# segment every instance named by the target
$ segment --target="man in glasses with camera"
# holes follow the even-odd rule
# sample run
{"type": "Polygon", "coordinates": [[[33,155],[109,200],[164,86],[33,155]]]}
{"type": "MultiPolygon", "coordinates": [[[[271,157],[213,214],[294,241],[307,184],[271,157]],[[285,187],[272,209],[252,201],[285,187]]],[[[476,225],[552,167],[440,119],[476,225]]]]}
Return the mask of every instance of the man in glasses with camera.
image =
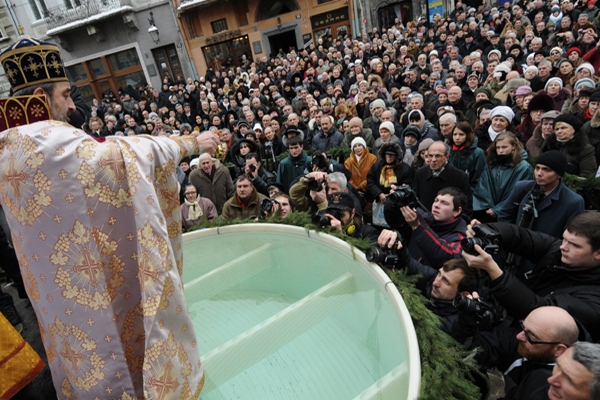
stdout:
{"type": "Polygon", "coordinates": [[[550,376],[557,359],[562,355],[581,337],[579,329],[575,320],[567,311],[555,306],[545,306],[534,309],[523,321],[502,324],[490,331],[475,334],[469,347],[471,349],[481,348],[474,357],[480,366],[486,369],[498,368],[504,375],[505,385],[505,399],[532,399],[534,394],[539,388],[547,385],[547,380],[550,376]]]}

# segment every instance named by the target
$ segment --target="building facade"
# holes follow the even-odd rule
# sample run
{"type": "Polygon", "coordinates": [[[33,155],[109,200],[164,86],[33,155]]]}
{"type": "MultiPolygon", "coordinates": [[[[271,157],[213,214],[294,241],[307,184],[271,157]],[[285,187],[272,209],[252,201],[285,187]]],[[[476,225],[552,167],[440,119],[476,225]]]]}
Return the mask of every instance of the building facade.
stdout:
{"type": "Polygon", "coordinates": [[[215,68],[239,66],[246,62],[276,54],[281,50],[287,53],[292,48],[298,49],[304,47],[312,41],[329,34],[336,38],[342,31],[354,35],[352,8],[352,1],[342,0],[333,1],[329,0],[252,0],[248,1],[236,0],[174,0],[178,22],[191,58],[200,75],[210,66],[215,68]]]}
{"type": "MultiPolygon", "coordinates": [[[[14,9],[10,3],[0,2],[0,48],[3,49],[15,41],[20,34],[19,29],[25,29],[19,25],[14,13],[14,9]]],[[[10,93],[10,84],[2,68],[0,68],[0,97],[8,97],[10,93]]]]}
{"type": "Polygon", "coordinates": [[[104,92],[111,91],[116,95],[119,89],[149,83],[159,89],[165,74],[171,78],[196,76],[186,50],[173,12],[172,3],[158,0],[17,0],[23,2],[13,8],[19,21],[34,21],[26,26],[24,33],[41,39],[55,42],[60,46],[69,79],[80,88],[86,102],[91,103],[93,98],[101,99],[104,92]]]}

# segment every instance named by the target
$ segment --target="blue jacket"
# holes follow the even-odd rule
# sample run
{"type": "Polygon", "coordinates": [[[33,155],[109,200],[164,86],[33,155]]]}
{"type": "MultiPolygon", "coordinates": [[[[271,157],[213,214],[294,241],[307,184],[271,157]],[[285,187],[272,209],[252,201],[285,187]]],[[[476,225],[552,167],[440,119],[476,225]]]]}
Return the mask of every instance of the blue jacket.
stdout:
{"type": "Polygon", "coordinates": [[[519,181],[531,178],[532,172],[532,167],[526,160],[527,156],[524,156],[522,161],[514,167],[510,167],[506,165],[496,165],[490,168],[487,164],[479,180],[478,186],[473,192],[473,211],[492,209],[497,215],[503,206],[515,185],[519,181]]]}
{"type": "MultiPolygon", "coordinates": [[[[535,231],[548,234],[557,238],[561,238],[567,222],[578,214],[583,213],[585,209],[584,200],[581,196],[567,188],[562,182],[550,194],[542,199],[536,206],[538,216],[533,223],[531,229],[535,231]]],[[[523,206],[529,202],[529,195],[532,191],[536,182],[532,180],[522,181],[517,183],[502,207],[498,213],[498,221],[518,224],[522,217],[523,206]]]]}

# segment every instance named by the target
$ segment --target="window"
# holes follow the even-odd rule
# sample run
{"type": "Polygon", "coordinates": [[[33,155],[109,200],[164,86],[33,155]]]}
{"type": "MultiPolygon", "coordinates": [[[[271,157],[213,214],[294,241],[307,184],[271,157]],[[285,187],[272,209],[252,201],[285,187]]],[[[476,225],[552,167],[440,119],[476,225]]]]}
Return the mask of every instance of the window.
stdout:
{"type": "Polygon", "coordinates": [[[32,11],[35,19],[38,20],[42,19],[42,18],[47,16],[49,12],[45,3],[45,0],[29,0],[29,4],[32,11]]]}
{"type": "Polygon", "coordinates": [[[197,12],[191,12],[185,16],[185,20],[189,29],[187,31],[190,36],[191,40],[192,39],[203,36],[203,33],[201,24],[200,13],[196,11],[197,12]]]}
{"type": "Polygon", "coordinates": [[[222,19],[214,21],[212,21],[211,24],[213,30],[213,34],[216,34],[228,30],[227,22],[225,18],[222,19]]]}

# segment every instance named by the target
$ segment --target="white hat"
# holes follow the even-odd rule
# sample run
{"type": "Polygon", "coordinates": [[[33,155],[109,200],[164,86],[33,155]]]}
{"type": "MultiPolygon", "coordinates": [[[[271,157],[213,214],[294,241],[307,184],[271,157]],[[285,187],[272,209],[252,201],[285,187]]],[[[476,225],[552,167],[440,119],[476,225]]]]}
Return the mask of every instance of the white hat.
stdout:
{"type": "Polygon", "coordinates": [[[190,168],[194,166],[198,167],[199,165],[199,158],[193,158],[195,159],[191,160],[190,165],[189,163],[190,168]]]}
{"type": "Polygon", "coordinates": [[[381,132],[381,129],[384,128],[388,130],[391,134],[393,134],[395,133],[395,129],[393,123],[389,121],[385,121],[381,123],[379,127],[379,131],[381,132]]]}
{"type": "Polygon", "coordinates": [[[595,69],[591,63],[585,62],[584,61],[576,70],[576,74],[582,69],[587,69],[590,71],[591,75],[594,75],[595,71],[595,69]]]}
{"type": "Polygon", "coordinates": [[[513,119],[515,115],[511,108],[507,106],[497,106],[491,110],[490,117],[490,119],[492,119],[496,116],[501,116],[503,117],[510,123],[513,119]]]}
{"type": "Polygon", "coordinates": [[[361,136],[354,138],[351,143],[351,149],[353,150],[355,145],[360,144],[365,148],[367,147],[366,142],[361,136]]]}
{"type": "Polygon", "coordinates": [[[555,77],[553,77],[549,79],[545,85],[544,90],[548,91],[547,90],[548,86],[551,82],[555,82],[558,83],[561,89],[563,88],[563,82],[561,78],[555,77]]]}

